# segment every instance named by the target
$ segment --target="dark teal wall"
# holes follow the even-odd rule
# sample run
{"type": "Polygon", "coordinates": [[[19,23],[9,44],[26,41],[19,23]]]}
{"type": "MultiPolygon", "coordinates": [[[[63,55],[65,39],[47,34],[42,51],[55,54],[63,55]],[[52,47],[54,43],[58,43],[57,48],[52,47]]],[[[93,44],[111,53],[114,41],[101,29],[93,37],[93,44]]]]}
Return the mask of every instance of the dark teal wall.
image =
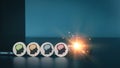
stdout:
{"type": "Polygon", "coordinates": [[[68,34],[68,32],[76,33],[76,32],[80,34],[84,34],[88,36],[97,37],[120,37],[120,17],[119,0],[82,0],[25,0],[25,8],[26,16],[25,14],[26,20],[26,37],[56,37],[67,36],[68,34]]]}

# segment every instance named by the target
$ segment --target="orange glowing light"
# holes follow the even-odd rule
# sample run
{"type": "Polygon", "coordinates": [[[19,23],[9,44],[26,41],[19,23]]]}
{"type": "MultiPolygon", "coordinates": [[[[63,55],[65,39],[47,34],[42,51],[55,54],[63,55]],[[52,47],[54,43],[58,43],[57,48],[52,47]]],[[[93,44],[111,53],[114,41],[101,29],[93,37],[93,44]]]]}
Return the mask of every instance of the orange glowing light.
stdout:
{"type": "Polygon", "coordinates": [[[82,44],[80,44],[77,42],[76,41],[73,45],[73,46],[75,49],[79,49],[81,45],[82,44]]]}
{"type": "Polygon", "coordinates": [[[82,49],[82,44],[78,42],[73,42],[72,46],[74,50],[78,50],[77,51],[82,49]]]}
{"type": "Polygon", "coordinates": [[[77,53],[75,52],[82,54],[86,54],[87,51],[88,53],[88,49],[87,40],[84,38],[79,36],[75,36],[69,39],[70,47],[73,53],[74,52],[77,53]]]}

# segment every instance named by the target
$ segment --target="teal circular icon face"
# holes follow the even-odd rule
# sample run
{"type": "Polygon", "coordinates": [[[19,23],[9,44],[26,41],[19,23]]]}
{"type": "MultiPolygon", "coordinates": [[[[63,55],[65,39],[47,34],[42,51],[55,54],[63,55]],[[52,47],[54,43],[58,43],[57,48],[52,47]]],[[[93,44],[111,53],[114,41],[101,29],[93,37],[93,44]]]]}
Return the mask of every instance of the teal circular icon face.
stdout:
{"type": "Polygon", "coordinates": [[[59,57],[63,57],[67,55],[68,53],[68,47],[65,43],[61,42],[59,44],[58,42],[55,46],[55,55],[57,55],[59,57]]]}
{"type": "Polygon", "coordinates": [[[48,57],[52,55],[53,55],[54,51],[54,49],[53,45],[49,42],[46,42],[42,44],[41,47],[41,53],[43,56],[48,57]]]}
{"type": "Polygon", "coordinates": [[[27,47],[27,54],[30,56],[35,56],[39,55],[40,51],[40,47],[38,43],[34,42],[32,42],[28,44],[27,47]]]}
{"type": "Polygon", "coordinates": [[[13,49],[13,53],[17,56],[23,56],[26,52],[26,47],[24,43],[22,42],[18,42],[14,44],[13,49]]]}
{"type": "Polygon", "coordinates": [[[46,44],[46,46],[45,44],[43,48],[46,50],[50,49],[51,47],[51,45],[50,44],[46,44]]]}

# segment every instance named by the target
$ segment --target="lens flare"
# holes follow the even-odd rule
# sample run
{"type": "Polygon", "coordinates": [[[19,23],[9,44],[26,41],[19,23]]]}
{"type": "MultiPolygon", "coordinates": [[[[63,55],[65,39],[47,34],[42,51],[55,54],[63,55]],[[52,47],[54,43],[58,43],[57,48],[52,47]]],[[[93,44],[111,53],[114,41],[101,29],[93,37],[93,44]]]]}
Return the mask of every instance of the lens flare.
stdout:
{"type": "Polygon", "coordinates": [[[74,48],[78,50],[80,49],[81,44],[80,44],[77,42],[76,41],[73,45],[74,48]]]}
{"type": "Polygon", "coordinates": [[[69,47],[71,50],[71,52],[79,54],[87,54],[89,51],[89,47],[87,43],[88,43],[86,38],[76,35],[76,36],[70,38],[69,41],[69,47]]]}

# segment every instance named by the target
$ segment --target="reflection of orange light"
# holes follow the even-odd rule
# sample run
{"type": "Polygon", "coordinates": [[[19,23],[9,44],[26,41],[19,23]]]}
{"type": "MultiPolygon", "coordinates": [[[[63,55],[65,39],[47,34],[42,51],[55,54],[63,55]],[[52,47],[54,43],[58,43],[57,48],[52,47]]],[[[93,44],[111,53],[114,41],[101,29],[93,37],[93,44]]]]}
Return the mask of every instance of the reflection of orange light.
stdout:
{"type": "Polygon", "coordinates": [[[78,36],[74,36],[76,37],[73,37],[69,39],[70,47],[72,51],[73,52],[78,54],[78,53],[82,54],[86,54],[87,51],[88,53],[88,49],[87,40],[84,40],[86,39],[78,36]]]}

